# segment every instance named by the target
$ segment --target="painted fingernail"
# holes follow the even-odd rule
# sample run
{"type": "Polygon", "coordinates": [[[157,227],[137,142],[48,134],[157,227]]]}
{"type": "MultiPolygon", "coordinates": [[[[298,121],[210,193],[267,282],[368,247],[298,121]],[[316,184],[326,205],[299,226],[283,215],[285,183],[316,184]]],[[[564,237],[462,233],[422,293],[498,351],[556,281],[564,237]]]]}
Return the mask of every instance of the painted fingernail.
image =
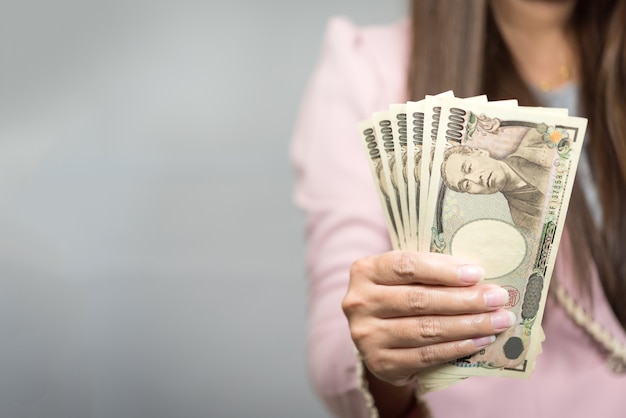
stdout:
{"type": "Polygon", "coordinates": [[[501,311],[491,314],[491,320],[494,330],[504,330],[512,326],[516,321],[516,315],[510,311],[505,310],[501,311]]]}
{"type": "Polygon", "coordinates": [[[474,284],[478,282],[484,278],[485,272],[483,268],[479,266],[473,265],[460,265],[457,269],[458,276],[460,281],[467,284],[474,284]]]}
{"type": "Polygon", "coordinates": [[[472,341],[476,348],[483,348],[494,342],[496,339],[496,337],[492,335],[493,336],[482,337],[473,339],[472,341]]]}
{"type": "Polygon", "coordinates": [[[498,307],[503,306],[507,303],[509,298],[509,294],[507,290],[501,287],[497,287],[489,290],[484,293],[484,302],[486,307],[498,307]]]}

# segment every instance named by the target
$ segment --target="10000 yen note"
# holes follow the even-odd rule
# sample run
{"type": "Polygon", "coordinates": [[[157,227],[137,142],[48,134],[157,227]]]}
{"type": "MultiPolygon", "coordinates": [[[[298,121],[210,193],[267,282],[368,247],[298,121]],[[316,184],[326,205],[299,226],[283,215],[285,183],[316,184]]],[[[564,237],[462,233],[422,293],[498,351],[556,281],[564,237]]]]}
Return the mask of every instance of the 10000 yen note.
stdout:
{"type": "Polygon", "coordinates": [[[395,202],[396,198],[392,193],[392,188],[391,179],[385,175],[383,168],[383,160],[381,157],[381,151],[378,145],[374,123],[371,119],[367,119],[358,123],[358,129],[364,144],[373,180],[381,202],[383,211],[387,225],[392,246],[395,249],[400,249],[401,235],[399,227],[396,223],[392,208],[392,202],[395,202]]]}
{"type": "Polygon", "coordinates": [[[414,232],[409,207],[409,193],[407,163],[408,141],[406,103],[394,104],[389,106],[389,112],[392,125],[392,131],[394,147],[394,153],[396,162],[394,165],[394,172],[390,174],[395,178],[395,182],[399,193],[400,212],[403,223],[403,229],[405,236],[406,244],[405,249],[417,249],[416,242],[417,238],[414,232]]]}
{"type": "Polygon", "coordinates": [[[431,251],[466,257],[485,267],[486,281],[496,283],[509,291],[510,309],[517,317],[516,324],[498,336],[495,342],[476,354],[439,368],[442,373],[461,376],[490,374],[528,376],[534,367],[534,356],[540,349],[537,341],[548,288],[561,235],[586,128],[586,119],[526,108],[515,108],[451,99],[442,101],[441,118],[431,176],[430,202],[435,202],[427,214],[432,223],[431,251]]]}
{"type": "MultiPolygon", "coordinates": [[[[419,200],[420,204],[420,213],[425,213],[426,207],[428,200],[432,156],[435,148],[439,123],[441,109],[440,104],[441,99],[454,97],[453,91],[446,91],[433,96],[428,94],[421,102],[420,100],[423,113],[423,142],[421,152],[420,177],[421,181],[420,194],[419,200]]],[[[423,223],[423,218],[420,217],[418,229],[420,238],[419,247],[420,250],[428,250],[430,233],[428,229],[431,225],[423,223]]],[[[486,95],[483,99],[487,100],[486,95]]]]}
{"type": "Polygon", "coordinates": [[[419,215],[421,208],[420,198],[422,157],[422,151],[424,139],[424,111],[423,100],[416,102],[406,102],[407,126],[407,141],[406,164],[408,199],[408,208],[410,221],[411,235],[413,239],[410,249],[415,250],[419,250],[420,231],[419,230],[419,215]]]}
{"type": "Polygon", "coordinates": [[[402,215],[402,207],[400,187],[395,176],[395,166],[402,163],[402,160],[396,156],[394,143],[392,114],[389,111],[375,112],[372,116],[378,147],[380,151],[384,177],[389,181],[385,182],[392,187],[389,190],[389,195],[392,212],[399,236],[399,244],[401,249],[406,249],[405,221],[402,215]]]}
{"type": "MultiPolygon", "coordinates": [[[[424,186],[421,190],[420,202],[422,202],[421,213],[427,213],[428,209],[428,203],[432,192],[430,178],[433,167],[433,159],[440,126],[441,110],[441,104],[443,100],[449,100],[454,98],[453,91],[447,91],[434,96],[427,96],[424,100],[424,137],[425,139],[422,150],[423,155],[421,172],[422,182],[424,186]]],[[[428,251],[430,244],[431,233],[430,229],[431,223],[427,220],[421,217],[420,226],[420,250],[428,251]]],[[[489,100],[486,95],[481,95],[457,100],[473,101],[485,103],[489,100]]]]}

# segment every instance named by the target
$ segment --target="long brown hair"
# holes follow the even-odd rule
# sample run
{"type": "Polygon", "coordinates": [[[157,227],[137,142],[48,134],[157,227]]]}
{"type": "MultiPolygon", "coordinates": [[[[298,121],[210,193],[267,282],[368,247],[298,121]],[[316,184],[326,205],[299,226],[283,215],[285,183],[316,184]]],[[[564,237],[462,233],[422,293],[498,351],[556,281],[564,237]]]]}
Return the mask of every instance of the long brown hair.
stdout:
{"type": "MultiPolygon", "coordinates": [[[[607,297],[622,325],[626,327],[626,0],[602,0],[594,1],[578,0],[570,23],[576,30],[577,45],[580,56],[580,90],[579,105],[581,112],[589,121],[587,151],[602,210],[602,224],[598,229],[593,220],[579,181],[575,183],[566,223],[574,242],[576,271],[589,272],[589,261],[595,261],[607,297]]],[[[460,97],[486,93],[491,100],[517,98],[521,105],[539,105],[538,101],[517,71],[512,58],[499,32],[491,14],[488,0],[413,0],[411,4],[412,28],[412,43],[408,82],[409,97],[414,100],[451,89],[460,97]]],[[[583,273],[577,278],[581,284],[588,283],[588,274],[583,273]]]]}

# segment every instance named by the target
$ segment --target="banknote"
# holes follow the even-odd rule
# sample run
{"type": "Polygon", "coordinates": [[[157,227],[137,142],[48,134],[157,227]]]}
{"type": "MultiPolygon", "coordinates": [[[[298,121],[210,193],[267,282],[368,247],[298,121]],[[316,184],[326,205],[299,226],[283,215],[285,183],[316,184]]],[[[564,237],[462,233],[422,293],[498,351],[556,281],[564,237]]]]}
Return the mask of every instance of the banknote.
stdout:
{"type": "MultiPolygon", "coordinates": [[[[425,205],[428,200],[431,166],[431,160],[436,144],[441,109],[440,104],[441,99],[454,97],[454,93],[450,90],[434,95],[428,95],[421,101],[424,115],[423,132],[423,142],[421,152],[420,177],[422,186],[420,189],[420,195],[419,200],[421,203],[420,211],[426,211],[425,205]]],[[[419,249],[427,251],[429,247],[430,237],[429,225],[425,224],[420,217],[418,229],[420,238],[419,249]]]]}
{"type": "Polygon", "coordinates": [[[380,199],[387,226],[392,247],[395,249],[400,249],[400,231],[393,214],[392,203],[396,200],[391,191],[393,189],[390,178],[386,176],[383,167],[383,158],[381,158],[381,152],[376,135],[376,131],[374,128],[374,123],[372,119],[366,119],[358,123],[358,130],[364,145],[375,187],[380,199]]]}
{"type": "Polygon", "coordinates": [[[517,106],[517,100],[489,102],[485,95],[462,99],[448,92],[426,97],[422,100],[390,105],[388,110],[373,113],[371,118],[360,123],[359,128],[388,227],[392,246],[399,249],[439,252],[472,260],[486,268],[486,282],[498,284],[509,292],[509,301],[505,307],[516,315],[516,324],[497,336],[494,342],[476,354],[425,370],[418,377],[420,391],[424,392],[442,389],[470,376],[498,376],[528,378],[533,371],[545,337],[541,325],[547,294],[587,125],[586,119],[568,116],[566,109],[517,106]]]}
{"type": "Polygon", "coordinates": [[[406,102],[406,108],[408,137],[406,155],[407,156],[406,163],[408,202],[408,213],[410,224],[412,241],[409,249],[420,250],[419,241],[420,237],[419,232],[419,215],[421,208],[426,203],[420,201],[421,196],[420,191],[421,185],[422,151],[424,135],[424,100],[414,102],[406,102]]]}
{"type": "Polygon", "coordinates": [[[486,269],[486,281],[496,283],[509,291],[510,299],[516,302],[509,308],[518,317],[515,325],[497,337],[495,342],[471,357],[457,361],[443,369],[448,373],[457,373],[462,369],[462,375],[488,374],[490,370],[506,371],[508,375],[532,373],[527,357],[533,350],[533,336],[539,329],[551,276],[586,129],[586,119],[528,108],[514,108],[447,98],[441,105],[441,124],[436,145],[431,176],[431,194],[426,217],[431,224],[431,251],[445,253],[473,259],[486,269]]]}
{"type": "Polygon", "coordinates": [[[399,240],[399,248],[404,249],[406,248],[405,222],[402,216],[402,201],[400,193],[400,187],[394,174],[396,165],[401,164],[401,159],[396,156],[395,151],[392,124],[393,126],[392,115],[387,109],[386,111],[376,112],[371,116],[374,123],[374,128],[378,146],[380,151],[383,175],[387,181],[387,186],[390,186],[389,193],[391,212],[397,228],[399,240]]]}
{"type": "Polygon", "coordinates": [[[389,106],[389,112],[391,117],[394,148],[394,154],[397,162],[394,166],[395,170],[391,175],[395,177],[395,182],[399,193],[400,213],[404,222],[403,229],[405,237],[405,249],[412,249],[417,250],[417,236],[414,230],[413,221],[409,215],[409,194],[407,157],[408,147],[408,142],[406,103],[394,104],[389,106]]]}
{"type": "MultiPolygon", "coordinates": [[[[425,140],[422,150],[423,156],[421,172],[422,184],[427,185],[421,189],[420,203],[422,201],[422,210],[425,214],[428,209],[429,196],[431,192],[430,185],[431,185],[430,178],[432,170],[434,154],[437,141],[440,123],[441,111],[441,104],[442,100],[450,99],[455,97],[453,91],[448,91],[432,96],[426,96],[424,102],[424,112],[425,140]]],[[[429,251],[431,234],[430,228],[431,224],[422,219],[420,222],[420,250],[429,251]]],[[[470,101],[483,102],[488,102],[486,94],[472,97],[461,99],[470,101]]],[[[508,100],[507,104],[512,104],[508,100]]]]}

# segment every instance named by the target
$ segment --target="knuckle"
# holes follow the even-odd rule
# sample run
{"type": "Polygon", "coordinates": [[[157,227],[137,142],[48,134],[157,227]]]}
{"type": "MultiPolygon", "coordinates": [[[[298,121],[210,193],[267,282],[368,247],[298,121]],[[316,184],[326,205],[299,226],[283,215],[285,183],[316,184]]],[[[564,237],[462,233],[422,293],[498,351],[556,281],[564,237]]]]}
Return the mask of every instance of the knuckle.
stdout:
{"type": "Polygon", "coordinates": [[[423,317],[417,322],[418,333],[423,339],[430,340],[434,339],[441,336],[441,324],[440,320],[434,317],[430,317],[423,317]]]}
{"type": "Polygon", "coordinates": [[[388,376],[393,371],[393,366],[389,359],[384,356],[380,353],[371,355],[366,362],[368,368],[374,373],[378,375],[384,376],[388,376]]]}
{"type": "Polygon", "coordinates": [[[364,358],[364,363],[370,372],[380,379],[394,386],[400,387],[405,386],[415,380],[414,376],[410,374],[406,367],[387,351],[380,350],[364,358]]]}
{"type": "Polygon", "coordinates": [[[380,373],[380,360],[378,355],[374,353],[369,353],[366,355],[364,354],[363,362],[364,362],[367,368],[372,372],[376,374],[380,373]]]}
{"type": "Polygon", "coordinates": [[[406,293],[407,299],[407,307],[409,312],[416,313],[423,313],[429,311],[432,305],[432,294],[423,288],[415,287],[406,293]]]}
{"type": "Polygon", "coordinates": [[[356,345],[362,345],[368,338],[372,334],[369,328],[365,326],[351,323],[350,328],[351,337],[356,345]]]}
{"type": "Polygon", "coordinates": [[[366,262],[362,260],[364,259],[360,259],[353,262],[350,267],[350,279],[353,280],[358,278],[362,276],[366,270],[364,266],[366,262]]]}
{"type": "Polygon", "coordinates": [[[392,264],[392,269],[395,274],[401,277],[412,277],[417,269],[419,264],[415,253],[406,251],[398,251],[392,264]]]}
{"type": "Polygon", "coordinates": [[[367,296],[362,292],[364,282],[363,278],[368,274],[370,262],[365,259],[361,259],[354,262],[353,263],[350,268],[350,279],[346,293],[341,302],[342,309],[346,315],[353,313],[363,307],[367,305],[367,296]]]}
{"type": "Polygon", "coordinates": [[[342,309],[345,313],[347,313],[351,311],[357,303],[356,301],[356,297],[354,296],[354,292],[348,290],[346,294],[344,296],[341,303],[342,309]]]}
{"type": "Polygon", "coordinates": [[[359,295],[356,291],[349,290],[346,294],[342,300],[341,306],[343,311],[346,316],[350,316],[357,311],[362,307],[366,305],[366,303],[363,297],[359,295]]]}
{"type": "Polygon", "coordinates": [[[436,362],[438,358],[438,354],[435,346],[431,345],[426,345],[428,346],[421,347],[418,352],[418,359],[419,363],[426,365],[432,364],[436,362]]]}

